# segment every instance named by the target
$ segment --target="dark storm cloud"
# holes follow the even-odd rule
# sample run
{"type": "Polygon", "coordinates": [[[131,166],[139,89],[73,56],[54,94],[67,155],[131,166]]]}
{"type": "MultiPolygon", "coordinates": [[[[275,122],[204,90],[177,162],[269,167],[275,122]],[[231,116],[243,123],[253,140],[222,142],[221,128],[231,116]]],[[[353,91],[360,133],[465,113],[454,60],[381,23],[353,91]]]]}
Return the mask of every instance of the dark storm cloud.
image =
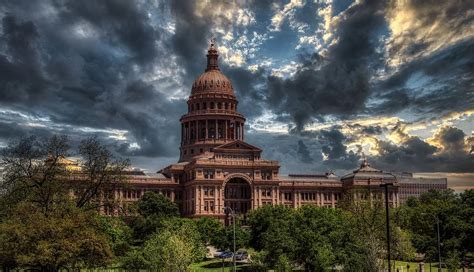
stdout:
{"type": "Polygon", "coordinates": [[[300,161],[305,163],[309,163],[313,162],[313,160],[307,147],[302,140],[299,140],[298,143],[298,147],[297,152],[299,156],[300,161]]]}
{"type": "Polygon", "coordinates": [[[73,24],[79,19],[85,20],[94,26],[102,30],[105,37],[114,46],[121,48],[125,48],[130,54],[131,59],[141,64],[147,64],[153,62],[158,55],[157,49],[155,45],[156,41],[159,40],[159,32],[155,31],[148,20],[147,11],[132,1],[104,0],[106,1],[59,1],[59,8],[64,9],[64,11],[61,15],[63,21],[67,22],[71,19],[73,24]]]}
{"type": "Polygon", "coordinates": [[[468,39],[448,47],[428,56],[414,60],[400,67],[398,71],[387,79],[379,83],[375,88],[377,91],[375,98],[383,101],[372,109],[373,113],[380,114],[392,114],[404,109],[411,109],[414,111],[422,113],[430,113],[438,115],[442,113],[467,110],[474,107],[474,75],[472,72],[474,69],[474,39],[468,39]],[[410,86],[409,81],[414,76],[428,81],[421,86],[410,86]]]}
{"type": "Polygon", "coordinates": [[[193,80],[193,76],[197,77],[205,69],[205,58],[204,54],[205,50],[209,44],[209,40],[211,37],[210,29],[212,25],[211,17],[208,16],[200,17],[196,15],[195,10],[197,2],[193,1],[180,0],[176,1],[171,1],[171,9],[176,21],[175,32],[171,40],[171,45],[174,52],[178,57],[180,63],[185,69],[187,75],[185,85],[186,83],[189,87],[193,80]]]}
{"type": "MultiPolygon", "coordinates": [[[[40,114],[48,117],[51,132],[85,136],[96,133],[106,142],[117,146],[117,150],[126,155],[157,156],[169,156],[177,153],[179,125],[176,121],[182,112],[184,100],[169,100],[156,85],[151,85],[143,80],[146,75],[153,72],[154,66],[166,62],[166,56],[170,55],[162,46],[160,29],[150,21],[148,6],[126,1],[81,2],[75,1],[45,1],[40,4],[32,4],[22,1],[10,1],[0,8],[5,11],[2,21],[0,56],[0,85],[2,92],[0,104],[10,110],[33,116],[40,114]],[[113,133],[106,133],[107,129],[127,131],[127,143],[120,144],[110,137],[113,133]],[[130,149],[131,143],[136,143],[140,148],[130,149]]],[[[43,129],[36,126],[27,127],[23,125],[21,129],[11,129],[18,134],[1,134],[2,139],[28,134],[40,134],[43,129]]],[[[18,125],[13,122],[5,122],[0,125],[7,130],[18,125]]]]}
{"type": "Polygon", "coordinates": [[[377,36],[384,24],[384,15],[385,1],[366,1],[348,9],[337,26],[335,35],[338,42],[329,48],[328,56],[324,58],[315,54],[306,60],[302,68],[290,79],[283,79],[275,77],[268,77],[268,103],[279,114],[289,113],[293,117],[298,129],[302,129],[304,125],[310,121],[312,117],[321,118],[325,115],[330,114],[341,116],[348,116],[359,112],[364,109],[366,101],[370,94],[369,82],[374,66],[378,64],[378,55],[375,49],[378,44],[377,36]]]}
{"type": "Polygon", "coordinates": [[[8,14],[2,18],[3,35],[0,40],[4,43],[7,55],[0,54],[0,87],[3,91],[0,100],[8,103],[21,101],[32,101],[37,99],[43,94],[47,81],[43,77],[38,56],[37,49],[38,32],[36,26],[30,21],[22,22],[10,14],[8,14]]]}
{"type": "Polygon", "coordinates": [[[247,118],[252,119],[261,115],[264,105],[265,97],[261,89],[260,85],[265,79],[264,74],[264,70],[260,69],[254,72],[248,70],[243,68],[233,67],[225,67],[224,72],[229,78],[232,82],[236,92],[239,102],[238,107],[238,111],[243,113],[247,118]]]}

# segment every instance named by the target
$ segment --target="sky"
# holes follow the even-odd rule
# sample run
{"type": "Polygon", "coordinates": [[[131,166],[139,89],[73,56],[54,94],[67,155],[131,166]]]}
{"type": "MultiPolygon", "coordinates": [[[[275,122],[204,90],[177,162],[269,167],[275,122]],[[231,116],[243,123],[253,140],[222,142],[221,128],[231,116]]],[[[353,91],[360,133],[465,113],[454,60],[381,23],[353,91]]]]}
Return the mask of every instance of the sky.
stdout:
{"type": "Polygon", "coordinates": [[[30,135],[45,137],[55,134],[68,135],[73,143],[92,136],[98,137],[119,156],[129,158],[135,167],[154,172],[179,159],[180,118],[187,111],[186,103],[193,81],[205,70],[208,42],[214,37],[220,56],[220,68],[232,81],[239,103],[238,111],[246,116],[246,141],[263,149],[264,158],[281,161],[281,173],[310,173],[332,171],[342,174],[356,168],[365,156],[375,167],[389,171],[405,171],[425,173],[445,173],[457,177],[473,177],[474,167],[474,2],[458,0],[351,1],[347,0],[289,1],[149,1],[3,0],[0,4],[0,149],[11,140],[30,135]]]}

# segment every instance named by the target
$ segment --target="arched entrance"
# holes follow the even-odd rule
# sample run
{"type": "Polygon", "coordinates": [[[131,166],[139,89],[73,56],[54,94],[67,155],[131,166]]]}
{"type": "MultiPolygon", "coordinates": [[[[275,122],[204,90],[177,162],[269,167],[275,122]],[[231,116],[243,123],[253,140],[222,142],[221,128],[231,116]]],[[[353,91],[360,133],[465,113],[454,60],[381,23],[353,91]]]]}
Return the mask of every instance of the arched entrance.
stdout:
{"type": "Polygon", "coordinates": [[[248,212],[251,208],[251,187],[247,181],[242,178],[238,177],[231,178],[226,184],[224,192],[225,206],[233,209],[236,213],[240,213],[244,214],[248,212]]]}

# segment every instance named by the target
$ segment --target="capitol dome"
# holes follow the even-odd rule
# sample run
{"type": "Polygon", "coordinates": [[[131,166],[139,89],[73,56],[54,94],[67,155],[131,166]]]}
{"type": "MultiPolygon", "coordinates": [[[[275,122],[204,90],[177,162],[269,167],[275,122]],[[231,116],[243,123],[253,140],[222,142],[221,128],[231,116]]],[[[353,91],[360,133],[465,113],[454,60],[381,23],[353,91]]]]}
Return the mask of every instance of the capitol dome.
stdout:
{"type": "Polygon", "coordinates": [[[199,76],[194,82],[192,86],[191,95],[200,94],[210,92],[223,92],[229,94],[234,95],[233,87],[230,81],[220,70],[218,66],[218,54],[213,42],[212,42],[207,55],[207,67],[204,73],[199,76]]]}

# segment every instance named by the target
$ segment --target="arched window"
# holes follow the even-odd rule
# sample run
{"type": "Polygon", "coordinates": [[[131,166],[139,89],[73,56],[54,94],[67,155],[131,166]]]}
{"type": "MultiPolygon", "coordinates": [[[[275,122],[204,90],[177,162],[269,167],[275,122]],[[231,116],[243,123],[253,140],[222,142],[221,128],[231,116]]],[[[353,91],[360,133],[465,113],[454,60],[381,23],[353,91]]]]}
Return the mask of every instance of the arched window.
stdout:
{"type": "Polygon", "coordinates": [[[229,105],[227,104],[229,103],[225,102],[225,110],[228,110],[229,105]]]}
{"type": "Polygon", "coordinates": [[[203,102],[203,108],[204,110],[208,108],[207,107],[206,102],[203,102]]]}
{"type": "Polygon", "coordinates": [[[200,104],[198,103],[196,103],[196,110],[200,110],[200,104]]]}
{"type": "Polygon", "coordinates": [[[210,108],[213,109],[214,109],[214,102],[211,102],[210,104],[210,108]]]}
{"type": "Polygon", "coordinates": [[[220,108],[221,110],[221,106],[222,108],[221,102],[218,102],[217,106],[219,110],[220,108]]]}

